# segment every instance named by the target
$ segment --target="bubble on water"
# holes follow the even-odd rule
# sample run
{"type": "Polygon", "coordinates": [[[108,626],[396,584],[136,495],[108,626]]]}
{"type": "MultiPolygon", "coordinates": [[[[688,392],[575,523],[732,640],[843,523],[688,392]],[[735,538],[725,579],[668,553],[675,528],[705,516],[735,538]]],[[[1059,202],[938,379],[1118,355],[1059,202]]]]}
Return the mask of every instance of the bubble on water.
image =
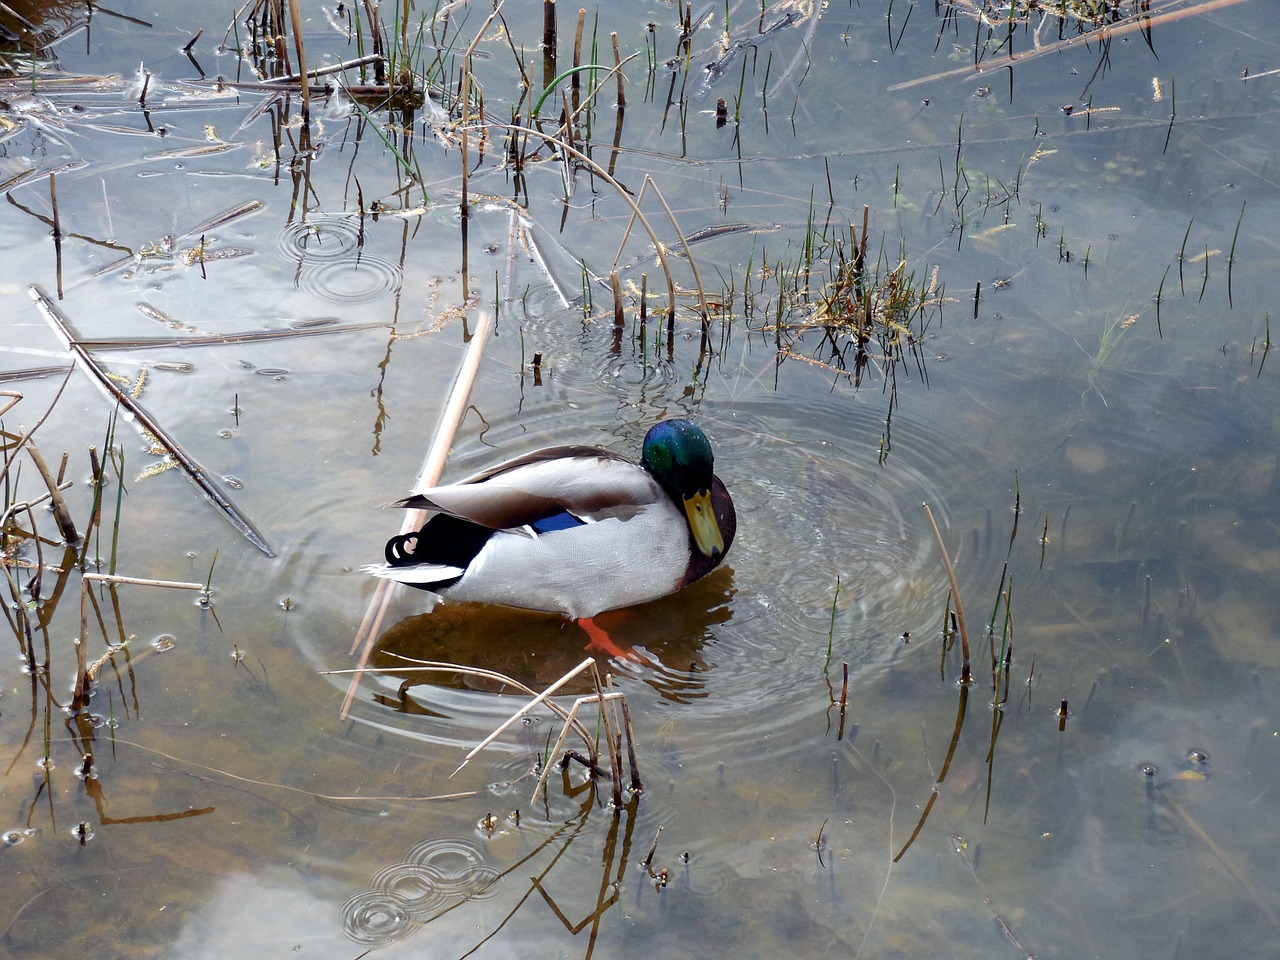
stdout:
{"type": "Polygon", "coordinates": [[[166,634],[161,634],[153,640],[152,645],[159,652],[166,652],[172,649],[176,646],[176,640],[172,635],[166,634]]]}

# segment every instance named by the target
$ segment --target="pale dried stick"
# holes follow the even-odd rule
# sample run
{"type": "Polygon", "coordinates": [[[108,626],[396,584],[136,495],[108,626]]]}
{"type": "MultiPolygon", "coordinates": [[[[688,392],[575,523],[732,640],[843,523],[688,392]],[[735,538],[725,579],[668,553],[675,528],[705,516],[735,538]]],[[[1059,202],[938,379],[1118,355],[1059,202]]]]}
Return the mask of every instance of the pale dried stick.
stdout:
{"type": "MultiPolygon", "coordinates": [[[[462,365],[452,386],[431,446],[413,490],[417,493],[434,486],[438,481],[466,408],[470,391],[476,377],[493,321],[489,311],[482,311],[462,365]]],[[[351,655],[358,655],[357,667],[343,701],[340,715],[344,720],[348,714],[361,678],[391,601],[395,581],[388,579],[380,579],[352,646],[351,655]]],[[[425,522],[426,512],[421,510],[407,511],[401,527],[401,535],[417,529],[425,522]]]]}

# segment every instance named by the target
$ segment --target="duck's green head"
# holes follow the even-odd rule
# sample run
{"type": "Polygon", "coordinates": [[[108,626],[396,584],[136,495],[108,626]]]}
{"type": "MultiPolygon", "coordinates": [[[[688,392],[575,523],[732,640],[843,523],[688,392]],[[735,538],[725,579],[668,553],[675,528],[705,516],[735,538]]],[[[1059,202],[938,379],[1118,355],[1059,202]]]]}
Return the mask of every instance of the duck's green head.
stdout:
{"type": "Polygon", "coordinates": [[[724,552],[725,544],[712,505],[713,455],[711,447],[703,431],[688,419],[671,419],[660,422],[650,429],[644,441],[641,463],[684,510],[697,548],[706,557],[718,557],[724,552]]]}

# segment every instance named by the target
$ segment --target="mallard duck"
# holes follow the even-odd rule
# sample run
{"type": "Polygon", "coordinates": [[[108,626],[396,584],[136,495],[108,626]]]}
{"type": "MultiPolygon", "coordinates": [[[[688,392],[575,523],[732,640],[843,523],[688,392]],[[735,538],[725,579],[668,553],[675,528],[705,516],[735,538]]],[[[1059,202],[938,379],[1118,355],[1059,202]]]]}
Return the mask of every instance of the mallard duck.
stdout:
{"type": "Polygon", "coordinates": [[[607,636],[589,619],[600,613],[664,597],[703,577],[723,561],[736,535],[736,511],[726,487],[713,472],[713,451],[703,431],[687,418],[661,421],[647,432],[638,464],[607,450],[584,446],[554,446],[508,460],[458,482],[428,489],[391,505],[434,512],[419,530],[391,538],[385,548],[386,563],[366,568],[371,572],[455,601],[487,603],[560,614],[580,623],[596,644],[611,649],[607,636]]]}

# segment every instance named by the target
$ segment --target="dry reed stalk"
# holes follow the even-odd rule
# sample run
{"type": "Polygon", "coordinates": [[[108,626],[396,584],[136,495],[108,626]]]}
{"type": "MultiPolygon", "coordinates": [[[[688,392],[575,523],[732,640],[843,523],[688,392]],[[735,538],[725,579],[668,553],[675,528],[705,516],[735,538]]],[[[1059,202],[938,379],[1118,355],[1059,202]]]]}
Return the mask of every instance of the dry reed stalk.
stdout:
{"type": "Polygon", "coordinates": [[[557,75],[557,27],[556,0],[543,0],[543,26],[542,49],[543,71],[542,85],[545,89],[557,75]]]}
{"type": "Polygon", "coordinates": [[[127,339],[81,339],[76,342],[86,350],[110,350],[127,349],[132,350],[165,349],[278,341],[388,328],[387,322],[380,321],[328,326],[300,327],[282,330],[247,333],[213,334],[180,338],[155,337],[127,339]]]}
{"type": "Polygon", "coordinates": [[[543,14],[544,18],[542,43],[545,50],[551,50],[553,58],[557,40],[556,0],[544,0],[543,7],[543,14]]]}
{"type": "Polygon", "coordinates": [[[621,285],[617,271],[613,270],[610,274],[610,281],[614,302],[613,312],[615,325],[620,329],[624,326],[624,312],[621,285]]]}
{"type": "Polygon", "coordinates": [[[56,187],[56,173],[51,171],[49,175],[49,184],[52,209],[52,237],[55,247],[57,287],[60,298],[63,294],[62,273],[62,246],[63,234],[61,229],[60,218],[56,187]]]}
{"type": "Polygon", "coordinates": [[[159,424],[131,395],[108,377],[86,350],[73,336],[66,320],[52,300],[35,284],[28,288],[29,293],[63,345],[71,354],[77,365],[88,374],[98,388],[132,415],[137,426],[155,438],[188,479],[201,491],[246,538],[270,558],[276,556],[270,545],[248,520],[208,477],[204,468],[171,438],[159,424]]]}
{"type": "MultiPolygon", "coordinates": [[[[485,679],[509,686],[534,698],[538,692],[506,674],[484,668],[441,661],[426,661],[413,658],[387,650],[388,657],[405,661],[406,667],[366,667],[365,674],[403,674],[407,672],[461,673],[485,679]]],[[[590,734],[582,724],[572,719],[569,712],[552,700],[546,700],[546,707],[572,729],[590,746],[590,734]]],[[[355,673],[354,669],[321,671],[321,675],[349,675],[355,673]]]]}
{"type": "Polygon", "coordinates": [[[1192,7],[1154,15],[1137,14],[1123,22],[1054,42],[1021,54],[1010,53],[1008,56],[970,66],[956,68],[898,83],[886,88],[890,93],[945,79],[966,76],[978,76],[997,69],[1004,69],[1049,53],[1076,46],[1103,42],[1135,32],[1148,31],[1155,26],[1210,12],[1239,4],[1245,0],[1210,0],[1192,7]]]}
{"type": "MultiPolygon", "coordinates": [[[[349,60],[308,71],[305,76],[309,80],[376,63],[384,59],[378,54],[370,54],[349,60]]],[[[304,74],[296,72],[284,76],[273,78],[269,81],[261,81],[257,84],[251,84],[239,85],[245,89],[266,85],[271,89],[276,89],[278,84],[299,83],[303,80],[304,74]]]]}
{"type": "Polygon", "coordinates": [[[55,521],[65,541],[69,544],[77,543],[79,539],[75,524],[65,500],[62,495],[57,481],[51,474],[43,457],[31,436],[27,436],[25,443],[26,449],[47,487],[52,503],[55,521]]]}
{"type": "Polygon", "coordinates": [[[104,574],[88,572],[83,574],[83,581],[100,582],[114,584],[125,584],[201,591],[205,590],[205,585],[200,583],[131,577],[120,575],[104,574]]]}
{"type": "MultiPolygon", "coordinates": [[[[568,717],[555,744],[549,752],[530,802],[534,804],[545,787],[545,783],[551,769],[557,763],[553,758],[561,755],[561,750],[571,728],[576,729],[582,725],[577,718],[579,712],[584,705],[597,704],[603,707],[596,695],[592,695],[578,698],[568,712],[568,717]]],[[[593,776],[608,775],[599,769],[595,749],[589,738],[583,738],[590,754],[587,765],[593,776]]],[[[613,692],[604,695],[604,702],[610,702],[616,700],[625,702],[625,695],[620,692],[613,692]]]]}
{"type": "Polygon", "coordinates": [[[574,72],[571,76],[571,87],[574,113],[578,110],[580,95],[580,72],[576,69],[581,66],[581,51],[586,13],[585,8],[580,8],[578,13],[572,57],[572,65],[574,72]]]}
{"type": "Polygon", "coordinates": [[[928,518],[941,554],[948,577],[951,593],[954,603],[954,610],[962,646],[962,670],[961,683],[966,685],[972,682],[970,664],[970,649],[966,625],[954,570],[942,537],[931,510],[927,503],[922,505],[928,518]]]}
{"type": "Polygon", "coordinates": [[[571,155],[574,159],[586,166],[598,177],[615,189],[619,196],[626,202],[633,212],[633,220],[638,220],[644,228],[654,247],[666,279],[671,313],[675,312],[675,290],[674,281],[664,247],[648,220],[628,191],[585,153],[555,137],[536,129],[516,124],[503,124],[498,126],[511,132],[536,137],[571,155]]]}
{"type": "Polygon", "coordinates": [[[635,793],[639,793],[644,789],[638,770],[636,742],[628,705],[624,695],[619,702],[622,714],[628,752],[628,759],[631,771],[631,790],[635,793]]]}
{"type": "MultiPolygon", "coordinates": [[[[452,386],[431,446],[412,492],[417,493],[429,488],[438,482],[454,438],[466,409],[469,393],[476,377],[493,321],[488,311],[482,311],[466,355],[452,386]]],[[[347,716],[362,674],[392,599],[394,581],[380,579],[349,653],[358,656],[357,668],[343,701],[340,714],[344,720],[347,716]]],[[[425,510],[407,511],[401,527],[401,535],[417,529],[425,522],[425,510]]]]}
{"type": "Polygon", "coordinates": [[[611,744],[615,801],[620,804],[620,784],[621,776],[620,741],[625,737],[631,771],[631,790],[639,794],[644,788],[639,776],[634,732],[624,693],[616,691],[604,694],[594,659],[587,658],[539,694],[524,684],[504,674],[482,668],[436,661],[423,661],[400,656],[408,666],[324,671],[324,675],[372,673],[437,672],[443,671],[464,673],[503,683],[529,694],[533,698],[470,751],[451,775],[456,774],[480,752],[537,706],[544,705],[564,721],[560,734],[547,756],[531,799],[534,803],[544,788],[547,776],[571,731],[580,735],[589,753],[587,765],[593,776],[606,775],[598,767],[596,751],[588,731],[577,716],[582,707],[589,704],[597,704],[601,712],[601,720],[611,744]],[[577,698],[568,711],[550,699],[555,692],[588,668],[592,670],[596,694],[577,698]],[[608,703],[619,701],[623,719],[623,734],[611,735],[612,722],[608,712],[608,703]]]}
{"type": "Polygon", "coordinates": [[[655,855],[664,826],[660,825],[657,829],[653,842],[642,865],[646,871],[652,875],[652,861],[655,855]]]}
{"type": "Polygon", "coordinates": [[[705,339],[706,326],[709,321],[710,310],[706,296],[705,289],[696,262],[684,233],[663,195],[652,178],[647,175],[641,190],[641,198],[649,186],[653,187],[653,192],[662,206],[677,235],[693,273],[699,297],[705,339]]]}
{"type": "MultiPolygon", "coordinates": [[[[583,704],[592,702],[593,698],[578,698],[568,713],[568,717],[557,739],[545,759],[543,767],[531,798],[530,803],[535,803],[545,787],[545,783],[551,769],[555,762],[553,758],[559,756],[569,733],[571,723],[578,723],[577,714],[583,704]]],[[[594,753],[594,749],[588,737],[585,741],[590,752],[594,753]]]]}
{"type": "Polygon", "coordinates": [[[626,106],[626,102],[624,86],[624,78],[621,72],[622,61],[620,55],[618,39],[618,34],[612,31],[611,36],[612,49],[615,61],[615,70],[617,94],[617,100],[616,105],[619,110],[624,110],[626,106]]]}
{"type": "MultiPolygon", "coordinates": [[[[305,78],[308,73],[306,61],[301,14],[299,7],[299,0],[287,0],[297,59],[298,73],[305,78]]],[[[304,124],[309,124],[310,116],[310,84],[303,82],[301,86],[302,106],[302,119],[304,124]]]]}
{"type": "Polygon", "coordinates": [[[600,705],[600,716],[610,760],[612,779],[612,794],[615,813],[621,810],[621,789],[622,769],[617,740],[614,734],[614,725],[606,704],[604,691],[598,671],[593,671],[592,675],[596,690],[596,695],[600,705]]]}
{"type": "MultiPolygon", "coordinates": [[[[475,756],[534,708],[546,700],[559,689],[586,669],[595,667],[595,658],[587,658],[527,703],[476,746],[465,756],[462,762],[450,775],[450,778],[462,770],[475,756]]],[[[598,690],[600,685],[597,674],[595,680],[598,690]]]]}

